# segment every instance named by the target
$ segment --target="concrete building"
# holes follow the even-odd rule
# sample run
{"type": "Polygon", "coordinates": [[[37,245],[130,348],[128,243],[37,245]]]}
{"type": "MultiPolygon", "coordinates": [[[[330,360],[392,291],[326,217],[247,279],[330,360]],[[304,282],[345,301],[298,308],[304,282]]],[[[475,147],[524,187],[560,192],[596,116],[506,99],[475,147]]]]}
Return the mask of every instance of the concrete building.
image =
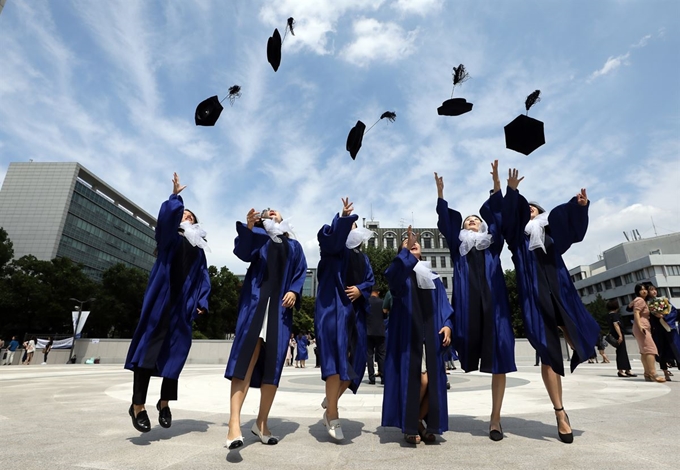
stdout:
{"type": "MultiPolygon", "coordinates": [[[[413,231],[419,234],[419,242],[421,246],[422,260],[431,262],[433,270],[439,274],[449,297],[451,296],[453,280],[453,267],[448,246],[445,239],[437,228],[414,228],[413,231]]],[[[407,236],[407,228],[381,228],[379,222],[375,220],[364,221],[365,227],[375,232],[376,236],[367,241],[367,245],[373,247],[380,247],[390,249],[396,249],[407,236]]]]}
{"type": "Polygon", "coordinates": [[[156,219],[76,162],[42,163],[36,162],[18,163],[10,163],[0,193],[0,227],[4,228],[13,244],[15,260],[27,254],[42,260],[49,260],[59,257],[67,257],[84,266],[84,273],[96,280],[101,279],[102,272],[119,262],[149,272],[155,260],[154,251],[156,247],[154,235],[156,219]]]}
{"type": "Polygon", "coordinates": [[[658,287],[659,295],[667,297],[676,307],[680,306],[680,232],[651,238],[628,241],[606,250],[598,261],[590,265],[573,267],[569,272],[583,302],[587,304],[595,300],[598,294],[606,300],[617,298],[624,307],[634,298],[634,285],[641,282],[650,282],[658,287]]]}

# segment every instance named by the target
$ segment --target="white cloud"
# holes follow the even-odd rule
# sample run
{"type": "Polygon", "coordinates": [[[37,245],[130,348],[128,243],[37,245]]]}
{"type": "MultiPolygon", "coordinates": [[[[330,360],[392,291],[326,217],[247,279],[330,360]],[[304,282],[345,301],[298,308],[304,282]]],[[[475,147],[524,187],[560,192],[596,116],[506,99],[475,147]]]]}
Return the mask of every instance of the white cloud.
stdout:
{"type": "Polygon", "coordinates": [[[416,50],[414,42],[417,36],[417,30],[407,32],[401,27],[395,23],[382,23],[372,18],[360,18],[354,22],[353,29],[355,37],[352,43],[345,47],[340,55],[347,61],[353,64],[361,66],[367,66],[375,62],[395,62],[412,54],[416,50]]]}
{"type": "Polygon", "coordinates": [[[630,63],[628,60],[630,53],[629,51],[628,53],[614,57],[609,57],[605,63],[602,68],[596,71],[589,77],[589,81],[593,80],[598,77],[605,75],[617,69],[623,65],[629,65],[630,63]]]}
{"type": "Polygon", "coordinates": [[[632,45],[631,47],[634,48],[641,48],[646,46],[649,40],[652,36],[649,34],[641,38],[637,43],[632,45]]]}
{"type": "Polygon", "coordinates": [[[398,0],[393,5],[394,8],[404,13],[413,14],[424,16],[435,11],[440,11],[444,0],[398,0]]]}

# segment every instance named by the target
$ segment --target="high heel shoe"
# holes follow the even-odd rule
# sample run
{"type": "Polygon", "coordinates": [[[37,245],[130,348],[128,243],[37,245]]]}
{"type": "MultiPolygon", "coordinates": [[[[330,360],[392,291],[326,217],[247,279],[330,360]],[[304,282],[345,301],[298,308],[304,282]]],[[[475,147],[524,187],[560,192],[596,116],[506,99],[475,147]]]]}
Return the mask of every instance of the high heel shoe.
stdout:
{"type": "Polygon", "coordinates": [[[279,439],[271,435],[263,435],[260,431],[258,427],[256,422],[252,425],[251,432],[259,438],[262,443],[268,445],[276,445],[279,439]]]}
{"type": "Polygon", "coordinates": [[[667,381],[671,381],[671,378],[669,378],[673,375],[670,371],[666,370],[664,372],[665,380],[667,381]]]}
{"type": "Polygon", "coordinates": [[[323,409],[327,409],[327,406],[328,402],[326,397],[324,397],[324,399],[322,401],[321,406],[323,409]]]}
{"type": "MultiPolygon", "coordinates": [[[[561,433],[559,430],[559,418],[557,415],[556,418],[558,429],[558,435],[561,441],[565,443],[569,444],[573,442],[573,431],[568,433],[561,433]]],[[[564,410],[564,407],[563,407],[559,409],[553,408],[556,412],[564,411],[565,414],[565,418],[567,423],[571,427],[568,415],[567,414],[564,410]]]]}
{"type": "Polygon", "coordinates": [[[161,427],[166,428],[170,428],[172,423],[172,415],[169,406],[161,408],[161,400],[159,400],[156,406],[157,410],[159,411],[159,415],[158,420],[161,427]]]}
{"type": "Polygon", "coordinates": [[[132,419],[132,423],[135,429],[142,433],[149,432],[151,428],[150,421],[147,414],[146,410],[142,410],[135,416],[134,410],[134,406],[132,403],[129,409],[129,414],[132,419]]]}
{"type": "Polygon", "coordinates": [[[334,439],[340,441],[344,439],[344,437],[339,419],[332,420],[328,420],[326,412],[324,412],[323,417],[323,423],[326,428],[329,435],[334,439]]]}
{"type": "Polygon", "coordinates": [[[649,382],[664,383],[667,381],[666,378],[657,376],[656,374],[644,374],[645,378],[645,380],[649,382]]]}

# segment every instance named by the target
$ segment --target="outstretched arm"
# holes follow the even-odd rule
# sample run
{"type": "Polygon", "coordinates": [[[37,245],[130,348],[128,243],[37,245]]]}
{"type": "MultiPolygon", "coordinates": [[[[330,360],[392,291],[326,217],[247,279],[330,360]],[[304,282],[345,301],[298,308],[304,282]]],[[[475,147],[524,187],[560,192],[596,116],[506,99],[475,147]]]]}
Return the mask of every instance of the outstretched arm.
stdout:
{"type": "Polygon", "coordinates": [[[588,215],[589,201],[587,197],[586,189],[582,188],[580,193],[579,193],[567,203],[556,207],[550,213],[548,218],[551,229],[551,234],[557,251],[561,254],[565,253],[573,243],[577,243],[583,240],[587,231],[588,223],[588,215]]]}
{"type": "Polygon", "coordinates": [[[519,178],[519,173],[517,169],[510,169],[506,194],[503,199],[502,218],[502,233],[511,249],[522,242],[524,234],[524,228],[531,218],[529,206],[526,200],[519,192],[517,188],[519,184],[525,177],[519,178]]]}
{"type": "Polygon", "coordinates": [[[317,235],[320,247],[322,253],[329,254],[337,254],[344,250],[347,237],[352,229],[352,227],[358,218],[358,215],[352,215],[353,210],[353,203],[349,201],[349,198],[342,198],[343,206],[343,211],[335,216],[330,226],[325,224],[320,230],[317,235]]]}
{"type": "Polygon", "coordinates": [[[458,247],[460,244],[459,235],[462,223],[462,217],[460,213],[454,210],[449,208],[447,201],[443,199],[443,192],[444,186],[443,177],[439,177],[436,171],[434,174],[438,192],[437,209],[438,219],[437,226],[447,243],[452,254],[458,252],[458,247]]]}

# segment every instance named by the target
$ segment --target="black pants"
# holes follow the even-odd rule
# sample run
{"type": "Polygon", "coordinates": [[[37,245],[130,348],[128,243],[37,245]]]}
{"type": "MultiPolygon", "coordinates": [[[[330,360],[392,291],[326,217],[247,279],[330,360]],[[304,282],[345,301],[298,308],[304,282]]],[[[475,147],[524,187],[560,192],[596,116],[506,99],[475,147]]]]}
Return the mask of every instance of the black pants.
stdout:
{"type": "Polygon", "coordinates": [[[378,365],[378,371],[381,376],[381,382],[384,382],[384,370],[385,348],[385,336],[375,336],[369,335],[367,338],[367,363],[369,379],[370,383],[375,381],[374,359],[375,354],[375,361],[378,365]]]}
{"type": "MultiPolygon", "coordinates": [[[[133,392],[132,403],[136,405],[143,405],[146,403],[147,393],[152,371],[151,369],[135,368],[134,373],[133,392]]],[[[160,394],[160,400],[164,401],[177,400],[178,390],[178,379],[163,378],[160,394]]]]}
{"type": "Polygon", "coordinates": [[[631,366],[628,355],[627,350],[625,339],[617,346],[616,351],[616,355],[617,369],[620,370],[627,371],[631,370],[631,366]]]}

